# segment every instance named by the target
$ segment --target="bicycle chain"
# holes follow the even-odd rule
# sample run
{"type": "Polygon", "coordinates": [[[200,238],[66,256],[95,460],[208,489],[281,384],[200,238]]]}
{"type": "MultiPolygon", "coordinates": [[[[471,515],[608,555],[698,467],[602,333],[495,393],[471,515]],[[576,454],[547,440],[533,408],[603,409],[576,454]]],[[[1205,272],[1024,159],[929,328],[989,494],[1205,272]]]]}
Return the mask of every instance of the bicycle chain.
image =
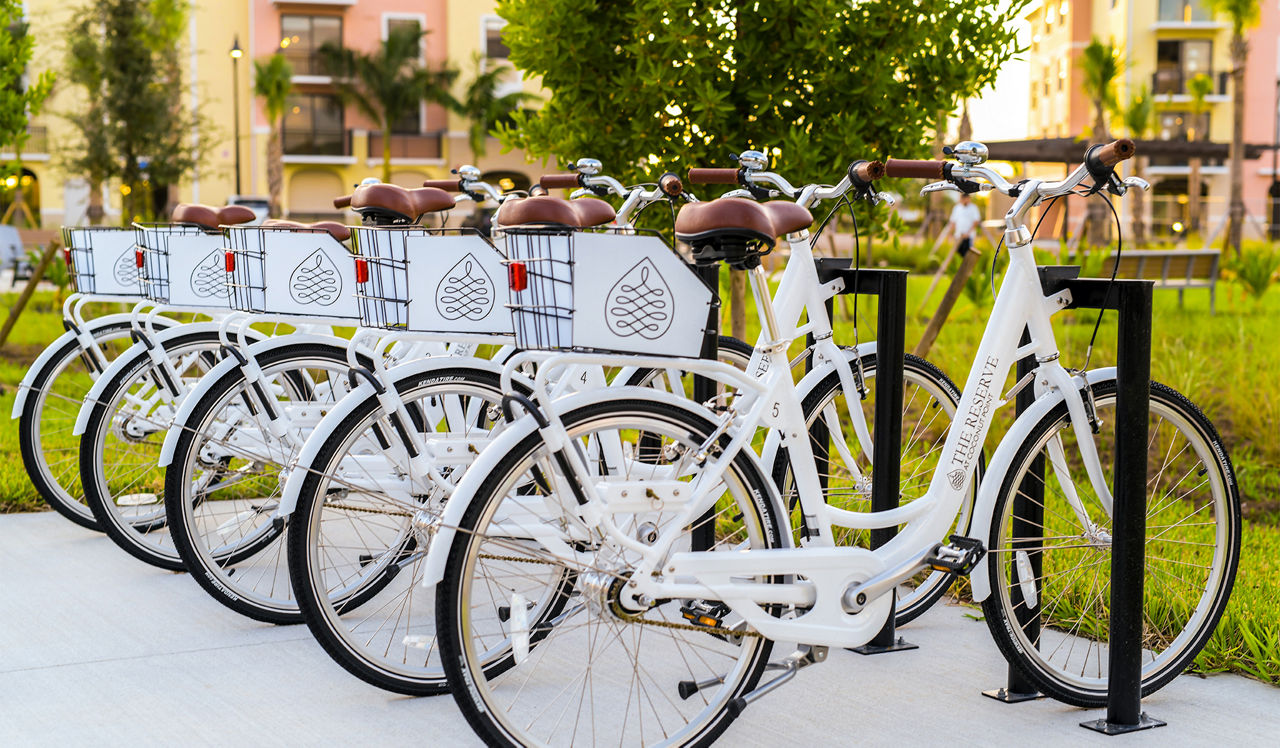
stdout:
{"type": "MultiPolygon", "coordinates": [[[[718,634],[728,637],[739,637],[748,636],[763,638],[763,635],[755,631],[737,631],[720,627],[712,627],[667,621],[656,621],[642,618],[638,615],[631,615],[614,609],[614,615],[626,622],[668,629],[693,631],[711,634],[718,634]]],[[[492,554],[477,554],[479,558],[520,563],[529,563],[549,565],[561,565],[557,562],[535,559],[526,557],[504,556],[492,554]]]]}

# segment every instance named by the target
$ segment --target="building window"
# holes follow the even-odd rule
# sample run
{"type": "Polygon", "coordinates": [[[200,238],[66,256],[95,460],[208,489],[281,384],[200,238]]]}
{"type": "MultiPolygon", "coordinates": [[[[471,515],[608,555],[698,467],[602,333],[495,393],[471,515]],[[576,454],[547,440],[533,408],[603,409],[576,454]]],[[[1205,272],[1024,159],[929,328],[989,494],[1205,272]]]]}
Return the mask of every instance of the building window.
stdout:
{"type": "Polygon", "coordinates": [[[1159,119],[1159,129],[1160,139],[1175,141],[1208,140],[1210,121],[1209,113],[1194,115],[1188,112],[1172,111],[1160,112],[1159,119]]]}
{"type": "Polygon", "coordinates": [[[1184,23],[1208,21],[1212,20],[1211,14],[1204,8],[1200,0],[1159,0],[1158,13],[1158,20],[1162,22],[1180,22],[1184,23]]]}
{"type": "Polygon", "coordinates": [[[285,14],[281,16],[281,50],[292,66],[295,75],[324,75],[319,62],[317,51],[328,42],[342,47],[342,18],[337,16],[317,16],[285,14]]]}
{"type": "Polygon", "coordinates": [[[347,155],[347,140],[344,123],[344,109],[337,96],[324,94],[300,94],[289,97],[284,119],[283,136],[284,153],[298,155],[319,155],[342,156],[347,155]]]}
{"type": "Polygon", "coordinates": [[[485,47],[485,54],[487,58],[497,60],[506,60],[509,56],[509,50],[502,38],[502,29],[506,24],[506,20],[496,17],[486,17],[484,21],[485,47]]]}
{"type": "Polygon", "coordinates": [[[1157,65],[1152,87],[1154,94],[1188,94],[1187,81],[1199,74],[1212,75],[1211,63],[1212,57],[1212,40],[1162,40],[1157,42],[1157,65]]]}
{"type": "Polygon", "coordinates": [[[416,57],[423,58],[422,39],[422,25],[420,20],[416,18],[405,18],[386,18],[385,31],[387,39],[394,33],[414,33],[417,37],[416,57]]]}

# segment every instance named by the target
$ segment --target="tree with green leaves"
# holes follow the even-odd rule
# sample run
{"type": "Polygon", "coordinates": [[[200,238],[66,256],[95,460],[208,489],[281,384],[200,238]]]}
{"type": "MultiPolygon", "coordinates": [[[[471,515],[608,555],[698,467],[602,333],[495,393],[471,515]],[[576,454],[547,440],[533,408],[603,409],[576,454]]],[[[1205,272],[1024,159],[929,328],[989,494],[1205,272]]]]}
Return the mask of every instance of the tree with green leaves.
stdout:
{"type": "MultiPolygon", "coordinates": [[[[1114,114],[1118,111],[1117,83],[1124,68],[1123,55],[1112,42],[1102,42],[1096,35],[1084,49],[1078,61],[1081,74],[1081,86],[1085,95],[1089,98],[1094,110],[1094,123],[1090,139],[1094,143],[1105,143],[1110,141],[1107,120],[1109,114],[1114,114]]],[[[1090,242],[1094,244],[1104,244],[1109,241],[1111,213],[1101,201],[1111,199],[1104,193],[1099,193],[1102,197],[1088,202],[1089,227],[1087,233],[1090,242]]]]}
{"type": "MultiPolygon", "coordinates": [[[[1205,120],[1204,127],[1200,126],[1201,119],[1210,110],[1205,98],[1213,92],[1213,80],[1208,75],[1201,73],[1194,76],[1187,81],[1187,90],[1190,97],[1189,113],[1193,121],[1187,129],[1188,141],[1209,140],[1209,121],[1205,120]]],[[[1193,155],[1189,160],[1188,191],[1188,232],[1200,232],[1202,216],[1202,158],[1198,155],[1193,155]]]]}
{"type": "Polygon", "coordinates": [[[1245,83],[1244,77],[1249,51],[1245,32],[1260,21],[1260,9],[1258,0],[1207,0],[1208,7],[1216,13],[1227,17],[1232,26],[1232,38],[1230,44],[1232,68],[1231,72],[1233,129],[1229,158],[1230,193],[1226,245],[1235,250],[1238,258],[1240,254],[1244,219],[1243,186],[1244,175],[1243,158],[1244,153],[1245,83]]]}
{"type": "Polygon", "coordinates": [[[550,96],[540,108],[517,111],[497,132],[504,146],[523,149],[532,157],[566,159],[603,154],[607,171],[626,182],[652,181],[662,171],[729,164],[729,155],[750,147],[768,153],[791,183],[833,183],[854,158],[922,157],[938,121],[952,112],[960,98],[972,96],[994,81],[1000,65],[1018,51],[1013,25],[1026,3],[961,3],[950,0],[812,0],[748,4],[727,0],[624,0],[613,2],[574,0],[500,0],[497,12],[509,21],[502,33],[516,67],[540,77],[550,96]]]}
{"type": "MultiPolygon", "coordinates": [[[[21,0],[0,0],[0,147],[10,150],[18,156],[9,168],[21,175],[21,153],[29,136],[28,125],[30,117],[39,113],[52,88],[54,78],[52,72],[45,71],[24,82],[33,51],[33,40],[28,34],[21,0]]],[[[22,201],[22,186],[15,189],[15,200],[4,220],[17,212],[22,212],[30,224],[34,222],[22,201]]]]}
{"type": "Polygon", "coordinates": [[[268,139],[267,167],[270,215],[274,217],[280,216],[284,169],[282,136],[283,120],[289,97],[293,89],[293,68],[283,54],[277,53],[267,58],[255,61],[254,94],[263,100],[264,111],[271,130],[268,139]]]}
{"type": "Polygon", "coordinates": [[[524,105],[538,100],[537,96],[520,90],[499,94],[503,75],[511,72],[508,65],[487,63],[483,55],[476,54],[473,59],[473,74],[456,106],[457,111],[468,119],[468,141],[475,163],[487,152],[487,137],[497,128],[510,122],[513,114],[524,105]]]}
{"type": "MultiPolygon", "coordinates": [[[[1151,133],[1154,117],[1154,103],[1148,87],[1144,85],[1131,95],[1127,104],[1123,107],[1122,118],[1128,137],[1137,140],[1144,139],[1151,133]]],[[[1133,222],[1133,232],[1135,245],[1140,247],[1146,241],[1145,190],[1137,189],[1129,192],[1133,222]]],[[[1140,151],[1132,161],[1133,175],[1141,178],[1145,177],[1145,165],[1147,158],[1140,151]]]]}
{"type": "Polygon", "coordinates": [[[124,222],[154,219],[174,201],[170,190],[195,170],[214,139],[206,137],[196,141],[193,135],[210,129],[202,115],[191,110],[186,98],[182,64],[189,8],[187,0],[92,0],[76,12],[66,63],[71,81],[82,88],[88,107],[69,116],[83,139],[71,162],[82,166],[90,181],[91,214],[103,181],[120,179],[124,222]]]}
{"type": "Polygon", "coordinates": [[[336,90],[344,102],[353,105],[376,124],[382,133],[382,181],[389,182],[391,178],[391,138],[394,125],[416,112],[423,101],[452,105],[449,89],[458,73],[447,66],[433,70],[422,65],[419,60],[422,41],[427,33],[406,27],[393,29],[375,52],[365,53],[328,43],[319,49],[321,69],[333,77],[336,90]]]}

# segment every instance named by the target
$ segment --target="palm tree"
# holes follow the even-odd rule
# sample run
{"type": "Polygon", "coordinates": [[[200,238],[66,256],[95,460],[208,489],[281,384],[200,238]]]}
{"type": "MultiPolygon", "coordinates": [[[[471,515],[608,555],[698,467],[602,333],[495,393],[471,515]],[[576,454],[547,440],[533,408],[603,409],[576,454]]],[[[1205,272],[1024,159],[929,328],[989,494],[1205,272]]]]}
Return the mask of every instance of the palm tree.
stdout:
{"type": "Polygon", "coordinates": [[[469,119],[468,136],[469,145],[476,161],[487,152],[487,136],[498,125],[508,121],[513,113],[524,104],[539,100],[536,96],[520,90],[498,96],[501,78],[508,68],[502,65],[493,65],[486,70],[484,55],[476,54],[473,59],[474,74],[456,105],[458,112],[469,119]]]}
{"type": "Polygon", "coordinates": [[[425,101],[449,105],[453,103],[448,91],[458,72],[448,67],[432,70],[422,66],[419,61],[422,39],[427,33],[406,27],[401,27],[391,31],[376,52],[366,54],[328,43],[320,48],[319,57],[322,70],[333,78],[336,90],[345,103],[352,104],[378,125],[382,135],[382,181],[389,182],[391,178],[391,135],[394,124],[418,111],[420,104],[425,101]]]}
{"type": "MultiPolygon", "coordinates": [[[[1150,133],[1154,111],[1154,104],[1148,88],[1144,85],[1130,97],[1128,104],[1123,108],[1122,119],[1129,137],[1138,140],[1145,138],[1150,133]]],[[[1141,246],[1145,239],[1145,222],[1144,191],[1139,189],[1128,193],[1132,198],[1133,232],[1136,246],[1141,246]]],[[[1146,157],[1139,154],[1133,161],[1134,176],[1144,177],[1146,157]]]]}
{"type": "Polygon", "coordinates": [[[265,113],[271,129],[268,141],[268,179],[270,215],[275,218],[281,216],[281,198],[283,183],[283,150],[282,137],[283,119],[289,96],[293,88],[293,69],[283,54],[277,53],[266,59],[255,61],[254,94],[263,100],[265,113]]]}
{"type": "MultiPolygon", "coordinates": [[[[1091,140],[1096,143],[1108,143],[1107,114],[1117,111],[1116,83],[1124,67],[1123,59],[1118,49],[1110,42],[1104,43],[1095,36],[1083,51],[1079,61],[1082,77],[1081,86],[1092,103],[1096,114],[1091,140]]],[[[1110,213],[1099,199],[1089,202],[1089,226],[1088,235],[1091,242],[1097,244],[1105,243],[1109,234],[1109,220],[1110,213]]],[[[1099,193],[1106,199],[1105,193],[1099,193]]]]}
{"type": "MultiPolygon", "coordinates": [[[[1194,141],[1208,138],[1208,123],[1202,128],[1197,127],[1202,117],[1209,109],[1205,98],[1213,91],[1213,81],[1208,75],[1200,73],[1188,80],[1186,86],[1191,99],[1189,108],[1192,121],[1187,130],[1188,140],[1194,141]]],[[[1189,161],[1188,196],[1188,231],[1199,231],[1201,220],[1201,197],[1202,189],[1201,170],[1202,160],[1199,155],[1193,155],[1189,161]]]]}
{"type": "Polygon", "coordinates": [[[1230,187],[1229,222],[1226,243],[1240,255],[1244,214],[1243,196],[1244,102],[1244,76],[1248,55],[1248,45],[1244,32],[1258,23],[1260,16],[1259,0],[1208,0],[1209,9],[1230,19],[1232,26],[1232,38],[1230,44],[1232,67],[1231,73],[1233,130],[1230,148],[1230,187]]]}

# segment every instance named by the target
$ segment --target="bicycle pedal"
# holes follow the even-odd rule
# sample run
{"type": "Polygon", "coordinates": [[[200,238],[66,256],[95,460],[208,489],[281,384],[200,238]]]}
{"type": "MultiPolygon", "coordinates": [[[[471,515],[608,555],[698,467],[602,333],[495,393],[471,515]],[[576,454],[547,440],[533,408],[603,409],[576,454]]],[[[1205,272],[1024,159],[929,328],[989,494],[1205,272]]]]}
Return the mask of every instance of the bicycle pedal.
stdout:
{"type": "Polygon", "coordinates": [[[986,554],[986,550],[979,539],[956,535],[951,535],[948,544],[938,544],[926,559],[926,563],[934,570],[962,574],[968,574],[986,554]]]}
{"type": "Polygon", "coordinates": [[[686,620],[696,625],[708,628],[720,628],[726,615],[730,612],[730,608],[722,602],[713,602],[702,600],[690,600],[680,607],[681,616],[686,620]]]}

